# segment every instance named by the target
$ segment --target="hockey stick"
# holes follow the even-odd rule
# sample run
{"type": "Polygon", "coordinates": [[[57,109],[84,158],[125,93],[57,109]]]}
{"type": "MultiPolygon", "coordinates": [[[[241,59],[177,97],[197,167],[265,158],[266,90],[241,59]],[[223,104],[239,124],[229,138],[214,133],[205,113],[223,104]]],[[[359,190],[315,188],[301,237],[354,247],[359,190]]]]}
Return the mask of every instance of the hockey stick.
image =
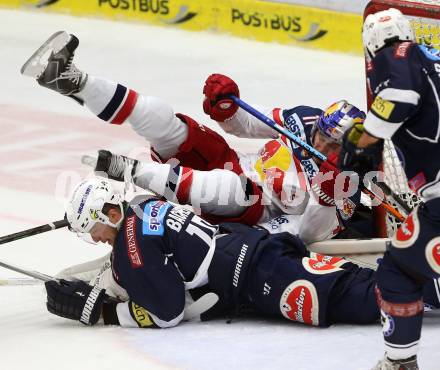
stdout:
{"type": "Polygon", "coordinates": [[[35,271],[26,270],[22,268],[9,264],[0,261],[0,266],[7,269],[26,275],[38,280],[45,282],[52,280],[59,281],[56,279],[48,275],[35,271]]]}
{"type": "MultiPolygon", "coordinates": [[[[304,142],[299,138],[289,131],[242,100],[234,95],[228,96],[240,107],[267,125],[297,144],[322,161],[326,161],[328,159],[325,155],[318,151],[310,145],[304,142]]],[[[364,186],[360,189],[366,194],[370,196],[370,198],[375,199],[380,202],[380,206],[384,208],[387,212],[391,214],[400,221],[404,221],[405,217],[397,210],[393,207],[384,199],[382,199],[375,194],[364,186]]]]}
{"type": "Polygon", "coordinates": [[[69,225],[68,221],[64,219],[57,221],[26,230],[19,232],[0,237],[0,244],[4,244],[13,241],[25,238],[31,236],[50,231],[65,227],[69,225]]]}

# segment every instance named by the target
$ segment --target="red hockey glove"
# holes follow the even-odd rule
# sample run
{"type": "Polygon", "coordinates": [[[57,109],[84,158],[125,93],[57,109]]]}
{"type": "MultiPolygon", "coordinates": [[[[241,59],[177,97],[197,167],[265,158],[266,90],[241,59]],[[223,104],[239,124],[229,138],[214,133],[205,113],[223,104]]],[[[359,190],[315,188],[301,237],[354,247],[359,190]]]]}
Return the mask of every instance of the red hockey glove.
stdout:
{"type": "Polygon", "coordinates": [[[236,113],[238,106],[227,96],[232,95],[239,97],[239,90],[237,84],[227,76],[219,74],[211,74],[205,82],[203,92],[205,96],[203,103],[203,111],[207,114],[215,121],[222,122],[231,117],[236,113]]]}

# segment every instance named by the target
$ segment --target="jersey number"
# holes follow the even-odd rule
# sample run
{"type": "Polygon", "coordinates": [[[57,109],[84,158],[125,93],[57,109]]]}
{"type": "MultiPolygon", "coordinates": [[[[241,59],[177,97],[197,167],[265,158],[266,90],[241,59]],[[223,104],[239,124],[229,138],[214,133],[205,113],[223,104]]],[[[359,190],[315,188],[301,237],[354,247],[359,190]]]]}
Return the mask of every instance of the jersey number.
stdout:
{"type": "Polygon", "coordinates": [[[187,227],[185,231],[192,236],[196,235],[198,237],[202,240],[209,246],[212,244],[212,240],[218,229],[218,227],[210,224],[199,217],[194,215],[187,227]]]}

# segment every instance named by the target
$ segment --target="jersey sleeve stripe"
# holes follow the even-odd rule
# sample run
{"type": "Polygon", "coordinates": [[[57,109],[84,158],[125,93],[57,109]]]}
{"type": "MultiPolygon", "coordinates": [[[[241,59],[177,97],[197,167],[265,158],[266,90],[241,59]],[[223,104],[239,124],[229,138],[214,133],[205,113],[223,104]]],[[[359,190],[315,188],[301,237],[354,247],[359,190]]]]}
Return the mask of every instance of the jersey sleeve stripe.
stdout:
{"type": "Polygon", "coordinates": [[[367,115],[364,125],[366,131],[372,135],[379,138],[387,139],[391,138],[396,131],[400,128],[403,122],[395,123],[391,123],[380,118],[375,115],[370,111],[367,115]]]}
{"type": "Polygon", "coordinates": [[[114,115],[122,103],[125,97],[127,89],[126,87],[119,84],[118,84],[115,92],[113,96],[110,101],[104,109],[98,116],[101,119],[105,121],[109,121],[114,115]]]}
{"type": "Polygon", "coordinates": [[[119,111],[116,115],[112,120],[111,123],[114,124],[122,124],[128,117],[132,112],[136,103],[138,96],[138,95],[135,91],[131,90],[130,89],[127,98],[119,111]]]}
{"type": "Polygon", "coordinates": [[[176,195],[176,197],[180,204],[186,204],[188,201],[190,193],[190,191],[193,179],[193,171],[191,168],[185,167],[181,167],[182,169],[181,174],[179,180],[178,189],[176,195]]]}
{"type": "Polygon", "coordinates": [[[392,88],[387,88],[383,90],[377,95],[383,99],[395,102],[407,103],[417,105],[420,99],[420,95],[416,92],[412,90],[404,90],[392,88]]]}
{"type": "Polygon", "coordinates": [[[275,122],[282,126],[284,126],[284,124],[281,117],[281,109],[279,108],[274,108],[273,111],[273,118],[275,122]]]}

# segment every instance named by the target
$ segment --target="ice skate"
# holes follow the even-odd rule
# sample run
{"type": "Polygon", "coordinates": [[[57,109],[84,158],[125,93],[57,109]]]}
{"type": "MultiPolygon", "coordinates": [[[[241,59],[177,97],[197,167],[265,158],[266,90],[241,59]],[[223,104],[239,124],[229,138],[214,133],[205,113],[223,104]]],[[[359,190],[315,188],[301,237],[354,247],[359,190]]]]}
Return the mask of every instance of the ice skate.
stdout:
{"type": "Polygon", "coordinates": [[[21,69],[21,74],[36,78],[39,84],[45,87],[56,91],[64,95],[71,95],[80,91],[86,82],[87,75],[78,70],[73,63],[74,52],[78,46],[79,42],[78,38],[63,31],[60,31],[53,34],[26,62],[21,69]]]}
{"type": "Polygon", "coordinates": [[[136,167],[139,161],[129,158],[123,155],[113,154],[109,151],[105,150],[99,150],[98,158],[94,158],[89,156],[82,156],[82,163],[88,165],[94,168],[94,173],[104,173],[111,179],[118,181],[124,181],[124,175],[127,170],[131,167],[131,174],[134,173],[136,167]]]}
{"type": "Polygon", "coordinates": [[[413,356],[407,359],[403,360],[396,360],[394,361],[389,359],[385,356],[372,370],[419,370],[419,368],[417,362],[417,357],[413,356]]]}

